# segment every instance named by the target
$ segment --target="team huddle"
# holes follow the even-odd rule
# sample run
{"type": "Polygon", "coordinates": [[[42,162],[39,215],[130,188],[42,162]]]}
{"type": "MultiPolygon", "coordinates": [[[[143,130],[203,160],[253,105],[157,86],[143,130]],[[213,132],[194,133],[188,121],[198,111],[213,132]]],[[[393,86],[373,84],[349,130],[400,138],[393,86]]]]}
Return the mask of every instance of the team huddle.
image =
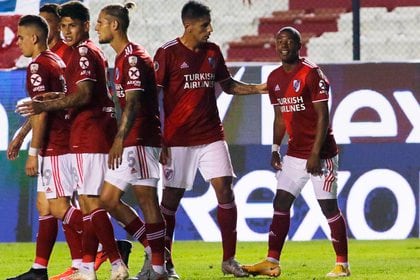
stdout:
{"type": "Polygon", "coordinates": [[[29,271],[11,279],[27,280],[96,279],[96,271],[107,258],[111,264],[110,279],[181,279],[175,270],[171,255],[176,213],[185,191],[192,189],[197,170],[214,188],[218,202],[217,219],[221,232],[223,253],[221,267],[223,273],[239,277],[262,275],[276,277],[280,275],[280,256],[290,225],[290,208],[307,181],[312,181],[316,197],[331,229],[331,236],[336,256],[335,268],[326,275],[332,277],[349,276],[346,224],[337,204],[337,184],[338,150],[329,125],[328,108],[329,86],[327,79],[318,66],[299,56],[301,41],[300,33],[292,27],[283,27],[276,35],[276,49],[283,64],[270,74],[266,84],[250,84],[234,80],[230,74],[219,46],[208,41],[212,30],[210,9],[202,3],[189,0],[180,13],[185,32],[181,36],[163,44],[152,58],[141,45],[129,40],[127,33],[130,21],[129,12],[135,3],[107,5],[101,9],[94,26],[101,44],[109,44],[116,53],[113,77],[109,80],[107,61],[101,50],[89,37],[90,17],[88,8],[80,2],[72,1],[60,5],[47,4],[40,8],[40,14],[22,16],[18,24],[18,44],[24,56],[32,59],[27,68],[26,88],[31,100],[17,106],[17,111],[28,118],[9,145],[8,158],[15,159],[25,136],[33,130],[25,170],[27,176],[37,176],[37,207],[39,214],[39,228],[36,243],[36,257],[29,271]],[[235,176],[216,103],[215,83],[219,83],[224,92],[235,95],[268,94],[275,111],[271,164],[277,172],[277,190],[273,205],[274,211],[269,237],[269,249],[265,261],[252,265],[242,265],[235,259],[237,238],[236,228],[237,212],[233,190],[233,180],[235,176]],[[56,276],[48,278],[47,267],[58,232],[58,219],[62,225],[72,260],[69,269],[56,276]],[[116,240],[109,214],[133,237],[144,246],[145,256],[143,266],[137,275],[129,277],[127,265],[131,244],[127,241],[116,240]],[[121,199],[128,186],[132,189],[143,215],[144,221],[133,208],[121,199]],[[289,137],[287,155],[282,159],[279,153],[279,147],[286,133],[289,137]],[[161,164],[163,192],[159,203],[157,192],[161,164]],[[163,95],[163,121],[160,114],[158,95],[163,95]]]}

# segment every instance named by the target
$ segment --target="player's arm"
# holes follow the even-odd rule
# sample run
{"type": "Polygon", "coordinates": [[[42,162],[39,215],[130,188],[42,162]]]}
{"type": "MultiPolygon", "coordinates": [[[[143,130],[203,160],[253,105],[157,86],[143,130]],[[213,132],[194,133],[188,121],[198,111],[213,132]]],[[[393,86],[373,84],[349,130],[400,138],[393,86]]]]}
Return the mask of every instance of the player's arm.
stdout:
{"type": "Polygon", "coordinates": [[[95,81],[90,80],[84,80],[77,83],[77,92],[73,94],[65,95],[61,98],[57,98],[40,102],[41,101],[29,101],[17,106],[17,110],[21,115],[30,116],[44,112],[60,110],[68,108],[81,107],[89,103],[93,94],[93,90],[95,81]]]}
{"type": "Polygon", "coordinates": [[[268,92],[266,83],[260,84],[245,83],[240,81],[235,80],[231,77],[229,77],[229,78],[220,82],[220,84],[224,92],[234,95],[239,95],[260,94],[267,94],[268,92]]]}
{"type": "Polygon", "coordinates": [[[320,153],[322,146],[325,141],[329,123],[329,119],[328,102],[326,101],[317,102],[313,103],[314,109],[316,113],[317,120],[316,127],[316,132],[314,144],[312,148],[311,153],[308,159],[306,168],[308,173],[315,175],[321,175],[322,173],[321,168],[320,153]]]}
{"type": "Polygon", "coordinates": [[[40,113],[42,114],[35,115],[30,117],[30,121],[33,131],[32,139],[30,145],[29,151],[28,152],[28,156],[25,167],[26,174],[29,176],[38,176],[38,153],[42,146],[43,139],[46,129],[47,113],[40,113]]]}
{"type": "Polygon", "coordinates": [[[13,160],[17,158],[19,151],[26,136],[29,132],[31,130],[31,126],[30,119],[26,119],[24,123],[19,130],[19,131],[9,144],[7,151],[7,157],[9,160],[13,160]]]}
{"type": "MultiPolygon", "coordinates": [[[[165,144],[163,138],[164,123],[162,120],[161,125],[162,139],[160,156],[159,158],[159,162],[163,165],[169,164],[170,162],[170,153],[169,149],[165,144]]],[[[164,92],[163,87],[159,86],[157,86],[157,90],[159,102],[159,106],[160,114],[161,118],[159,119],[163,120],[165,119],[164,115],[163,96],[164,92]]]]}
{"type": "Polygon", "coordinates": [[[281,110],[281,106],[275,104],[274,108],[274,112],[273,133],[273,142],[271,156],[271,164],[273,168],[277,170],[281,170],[282,167],[281,162],[281,157],[279,152],[280,146],[285,135],[286,129],[284,120],[282,116],[281,110]]]}
{"type": "Polygon", "coordinates": [[[116,136],[115,135],[114,141],[109,153],[108,162],[108,168],[113,169],[118,168],[121,163],[122,163],[123,143],[125,139],[132,127],[134,122],[136,113],[140,108],[140,102],[139,98],[143,91],[137,90],[130,90],[125,92],[126,96],[126,104],[122,113],[121,118],[116,136]]]}

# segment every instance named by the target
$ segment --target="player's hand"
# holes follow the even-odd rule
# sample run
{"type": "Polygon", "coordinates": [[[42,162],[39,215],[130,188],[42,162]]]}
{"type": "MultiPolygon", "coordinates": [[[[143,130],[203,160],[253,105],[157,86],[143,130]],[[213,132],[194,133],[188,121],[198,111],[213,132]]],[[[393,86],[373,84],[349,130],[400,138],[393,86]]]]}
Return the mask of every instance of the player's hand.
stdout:
{"type": "Polygon", "coordinates": [[[25,171],[27,176],[29,176],[34,177],[38,175],[38,157],[36,156],[32,156],[28,155],[28,158],[26,162],[25,171]]]}
{"type": "Polygon", "coordinates": [[[10,160],[14,160],[18,157],[19,151],[22,145],[24,139],[21,137],[17,136],[10,142],[7,151],[7,158],[10,160]]]}
{"type": "Polygon", "coordinates": [[[109,152],[108,163],[108,168],[113,170],[117,168],[122,164],[123,144],[123,139],[119,138],[116,138],[109,152]]]}
{"type": "Polygon", "coordinates": [[[263,84],[256,85],[256,87],[260,94],[268,94],[268,90],[267,85],[266,83],[261,83],[263,84]]]}
{"type": "Polygon", "coordinates": [[[321,161],[319,155],[315,154],[311,154],[307,161],[306,168],[307,172],[315,176],[319,176],[323,174],[322,172],[321,161]]]}
{"type": "Polygon", "coordinates": [[[163,165],[166,165],[170,163],[170,151],[168,147],[163,146],[161,150],[159,162],[163,165]]]}
{"type": "Polygon", "coordinates": [[[276,170],[282,170],[282,166],[281,157],[279,153],[275,151],[272,152],[271,163],[272,167],[276,170]]]}
{"type": "Polygon", "coordinates": [[[33,100],[35,101],[27,101],[16,105],[16,112],[25,117],[27,117],[38,114],[42,112],[42,103],[39,101],[33,100]]]}

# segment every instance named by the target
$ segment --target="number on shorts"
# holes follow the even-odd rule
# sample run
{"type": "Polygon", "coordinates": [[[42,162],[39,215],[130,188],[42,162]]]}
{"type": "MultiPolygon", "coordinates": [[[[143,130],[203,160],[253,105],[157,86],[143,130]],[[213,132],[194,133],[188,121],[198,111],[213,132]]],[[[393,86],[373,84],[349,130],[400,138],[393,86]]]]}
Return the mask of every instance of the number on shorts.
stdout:
{"type": "Polygon", "coordinates": [[[127,159],[129,163],[129,167],[132,168],[135,166],[135,160],[134,151],[129,151],[127,154],[127,159]]]}
{"type": "Polygon", "coordinates": [[[44,170],[43,171],[42,177],[43,179],[43,183],[44,187],[46,184],[46,186],[50,185],[52,174],[51,169],[46,169],[44,170]]]}

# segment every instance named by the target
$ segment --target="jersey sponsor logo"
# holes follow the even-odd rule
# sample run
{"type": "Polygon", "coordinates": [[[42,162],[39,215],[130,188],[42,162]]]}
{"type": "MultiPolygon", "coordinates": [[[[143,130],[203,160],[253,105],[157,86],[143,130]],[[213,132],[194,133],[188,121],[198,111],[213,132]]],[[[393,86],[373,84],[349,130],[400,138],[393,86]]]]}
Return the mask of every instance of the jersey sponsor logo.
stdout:
{"type": "Polygon", "coordinates": [[[141,81],[137,80],[129,80],[127,83],[127,85],[134,85],[136,87],[140,87],[141,85],[141,81]]]}
{"type": "Polygon", "coordinates": [[[134,66],[136,65],[138,60],[136,56],[129,56],[128,58],[128,62],[130,66],[134,66]]]}
{"type": "Polygon", "coordinates": [[[81,57],[79,61],[79,64],[82,69],[86,69],[88,68],[90,63],[89,62],[88,58],[84,57],[81,57]]]}
{"type": "Polygon", "coordinates": [[[130,67],[128,71],[129,78],[132,80],[138,80],[140,77],[140,72],[138,68],[136,67],[130,67]]]}
{"type": "Polygon", "coordinates": [[[299,80],[293,80],[293,86],[294,90],[296,93],[299,92],[301,84],[301,81],[299,80]]]}
{"type": "Polygon", "coordinates": [[[35,73],[37,72],[39,68],[39,64],[35,63],[34,63],[30,65],[30,71],[31,73],[35,73]]]}
{"type": "Polygon", "coordinates": [[[213,73],[196,73],[192,74],[188,74],[184,75],[185,82],[184,87],[184,89],[206,88],[214,88],[215,74],[213,73]]]}
{"type": "Polygon", "coordinates": [[[277,99],[280,106],[280,109],[282,113],[293,112],[297,112],[302,111],[306,109],[302,96],[297,96],[299,97],[285,97],[279,98],[277,99]]]}
{"type": "Polygon", "coordinates": [[[80,55],[82,56],[86,56],[86,55],[88,51],[87,47],[80,47],[78,50],[80,55]]]}
{"type": "Polygon", "coordinates": [[[189,65],[184,61],[181,65],[180,67],[181,69],[185,69],[189,68],[189,65]]]}
{"type": "Polygon", "coordinates": [[[38,74],[32,74],[30,78],[31,82],[32,85],[35,86],[39,86],[42,82],[42,77],[38,74]]]}

